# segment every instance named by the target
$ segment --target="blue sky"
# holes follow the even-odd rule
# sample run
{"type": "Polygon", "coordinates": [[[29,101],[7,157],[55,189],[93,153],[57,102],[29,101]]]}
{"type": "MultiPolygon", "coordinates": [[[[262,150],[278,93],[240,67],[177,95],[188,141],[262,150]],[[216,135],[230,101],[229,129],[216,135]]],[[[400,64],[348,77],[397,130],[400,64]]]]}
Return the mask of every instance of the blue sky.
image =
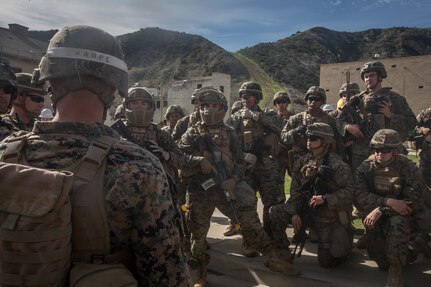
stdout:
{"type": "Polygon", "coordinates": [[[27,26],[32,30],[41,30],[58,29],[65,25],[84,24],[99,27],[114,35],[130,33],[146,27],[156,27],[203,36],[227,50],[233,52],[259,43],[272,42],[288,37],[298,31],[304,31],[313,27],[319,26],[338,31],[356,32],[374,28],[385,28],[401,26],[431,28],[431,0],[360,0],[348,1],[342,0],[302,1],[290,0],[127,0],[0,0],[0,27],[7,28],[9,23],[17,23],[27,26]]]}

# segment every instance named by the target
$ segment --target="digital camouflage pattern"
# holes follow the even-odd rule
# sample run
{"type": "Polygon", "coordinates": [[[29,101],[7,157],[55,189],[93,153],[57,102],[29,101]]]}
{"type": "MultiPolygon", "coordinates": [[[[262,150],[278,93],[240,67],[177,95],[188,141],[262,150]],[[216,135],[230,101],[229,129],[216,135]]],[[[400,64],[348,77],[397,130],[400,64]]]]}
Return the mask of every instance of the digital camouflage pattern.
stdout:
{"type": "Polygon", "coordinates": [[[241,136],[240,140],[243,152],[250,153],[250,145],[246,143],[244,136],[246,132],[250,132],[254,142],[262,138],[273,137],[272,147],[270,144],[264,144],[258,152],[257,161],[252,169],[248,169],[245,174],[247,183],[252,187],[255,192],[259,191],[264,208],[263,211],[263,225],[265,230],[272,238],[269,220],[269,210],[271,206],[284,202],[285,196],[283,185],[283,179],[280,171],[280,167],[276,158],[278,155],[278,144],[281,127],[278,119],[274,116],[266,113],[257,106],[257,111],[260,115],[258,121],[243,117],[244,112],[248,110],[245,106],[227,119],[227,124],[235,129],[236,133],[241,136]],[[273,146],[277,151],[277,155],[273,155],[271,150],[273,146]]]}
{"type": "MultiPolygon", "coordinates": [[[[104,179],[104,185],[106,204],[106,211],[110,232],[111,252],[132,248],[136,259],[136,267],[139,278],[139,286],[189,286],[190,279],[187,265],[181,253],[179,232],[176,223],[178,219],[174,210],[166,176],[160,161],[155,156],[136,145],[126,141],[118,141],[111,149],[108,155],[104,179]]],[[[25,157],[29,165],[40,168],[64,170],[76,163],[85,155],[91,142],[103,135],[116,137],[117,133],[110,128],[100,124],[67,123],[53,122],[37,122],[32,132],[39,137],[34,140],[29,140],[25,148],[25,157]]]]}
{"type": "Polygon", "coordinates": [[[130,124],[126,119],[125,125],[129,130],[134,138],[138,141],[138,144],[147,149],[148,141],[154,141],[160,147],[165,151],[169,152],[170,156],[167,161],[162,158],[159,158],[165,168],[165,171],[173,177],[175,178],[178,176],[177,171],[180,168],[187,168],[194,167],[199,165],[199,160],[191,156],[184,154],[179,148],[173,140],[168,132],[163,130],[155,123],[151,123],[146,126],[137,126],[130,124]]]}
{"type": "MultiPolygon", "coordinates": [[[[215,175],[213,174],[204,174],[198,170],[189,178],[188,196],[189,216],[189,228],[191,233],[192,249],[193,258],[201,263],[206,264],[206,245],[205,241],[210,225],[212,215],[216,207],[224,214],[232,220],[235,218],[229,204],[226,200],[225,196],[219,185],[214,186],[205,191],[202,187],[202,183],[215,175]]],[[[223,123],[209,128],[201,122],[188,129],[179,142],[180,147],[186,154],[202,156],[211,158],[203,143],[204,134],[209,137],[214,147],[214,152],[221,148],[223,151],[222,158],[228,158],[231,166],[231,177],[239,180],[243,178],[243,174],[245,169],[244,157],[235,132],[223,123]]],[[[239,181],[234,191],[236,199],[233,206],[241,224],[241,230],[242,234],[251,245],[262,252],[266,252],[271,245],[271,241],[263,230],[259,220],[255,206],[257,200],[253,191],[244,181],[239,181]]]]}
{"type": "MultiPolygon", "coordinates": [[[[300,206],[302,200],[300,191],[300,187],[306,182],[313,178],[322,164],[331,168],[334,172],[333,177],[325,179],[325,182],[329,188],[329,192],[325,195],[326,199],[326,203],[312,210],[308,219],[311,220],[310,225],[315,227],[318,234],[319,245],[318,250],[318,259],[320,264],[325,267],[332,267],[345,258],[334,258],[330,253],[330,248],[334,248],[333,244],[336,244],[338,248],[343,248],[343,253],[349,253],[351,249],[353,237],[350,214],[352,209],[353,194],[354,188],[350,167],[336,154],[330,151],[324,151],[320,156],[316,157],[310,152],[298,159],[294,166],[289,199],[285,203],[272,207],[270,211],[270,215],[273,228],[278,230],[277,233],[284,231],[291,222],[291,217],[298,214],[298,206],[300,206]],[[346,234],[340,238],[334,237],[334,231],[336,227],[341,227],[346,234]]],[[[279,244],[285,244],[280,239],[279,244]]],[[[304,218],[302,220],[304,224],[304,218]]]]}
{"type": "MultiPolygon", "coordinates": [[[[417,146],[416,148],[420,149],[419,156],[419,168],[422,176],[425,181],[426,185],[431,189],[431,147],[424,139],[421,146],[417,146]]],[[[427,136],[422,134],[421,128],[431,128],[431,107],[421,111],[417,117],[418,125],[416,129],[421,136],[427,136]]]]}
{"type": "Polygon", "coordinates": [[[178,121],[171,135],[175,142],[178,142],[181,138],[183,134],[187,131],[187,129],[200,121],[200,116],[199,111],[195,111],[190,114],[184,117],[179,120],[178,121]]]}
{"type": "Polygon", "coordinates": [[[25,124],[19,120],[17,114],[13,115],[9,114],[5,114],[0,116],[0,141],[12,134],[19,131],[31,131],[36,120],[37,119],[33,119],[27,124],[25,124]]]}
{"type": "Polygon", "coordinates": [[[317,115],[313,116],[310,114],[309,109],[305,111],[291,116],[281,132],[281,139],[283,143],[289,147],[292,151],[292,156],[291,163],[292,167],[299,158],[307,153],[306,137],[304,136],[306,127],[314,123],[323,123],[327,124],[332,127],[335,136],[336,148],[338,154],[343,157],[344,153],[344,147],[341,136],[339,132],[341,126],[339,122],[334,118],[323,111],[319,110],[317,115]],[[298,131],[301,127],[304,127],[302,133],[298,131]]]}
{"type": "MultiPolygon", "coordinates": [[[[385,198],[393,198],[410,200],[413,203],[409,205],[413,210],[413,215],[423,209],[422,193],[424,189],[424,186],[416,165],[411,161],[402,155],[396,155],[395,159],[386,166],[382,166],[375,160],[375,156],[372,155],[360,165],[356,172],[354,204],[362,213],[367,214],[376,208],[385,206],[385,198]]],[[[378,220],[375,228],[366,231],[370,236],[368,252],[371,258],[377,262],[382,268],[387,268],[389,264],[399,266],[405,266],[407,262],[408,249],[407,249],[412,229],[413,216],[402,216],[391,209],[386,209],[383,216],[378,220]]]]}
{"type": "MultiPolygon", "coordinates": [[[[368,121],[373,121],[377,130],[383,128],[396,130],[400,134],[403,141],[407,139],[409,133],[416,125],[416,118],[404,97],[394,92],[387,88],[382,88],[376,95],[368,91],[363,92],[359,95],[360,101],[358,112],[361,117],[362,118],[368,121]],[[370,102],[372,101],[372,98],[379,96],[388,99],[391,103],[390,109],[392,113],[392,118],[385,118],[383,114],[372,114],[369,109],[370,102]]],[[[370,154],[369,145],[370,139],[365,138],[354,139],[352,146],[352,170],[356,170],[357,168],[370,154]]],[[[340,129],[342,136],[346,136],[346,127],[348,123],[341,119],[344,128],[340,129]]]]}

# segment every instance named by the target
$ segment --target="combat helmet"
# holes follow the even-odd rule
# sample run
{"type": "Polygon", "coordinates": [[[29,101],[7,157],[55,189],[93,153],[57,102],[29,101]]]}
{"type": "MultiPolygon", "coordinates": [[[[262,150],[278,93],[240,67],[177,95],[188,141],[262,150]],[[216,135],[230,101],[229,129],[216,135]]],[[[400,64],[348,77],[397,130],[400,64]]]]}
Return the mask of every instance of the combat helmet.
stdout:
{"type": "Polygon", "coordinates": [[[334,139],[334,133],[332,127],[325,123],[322,123],[318,122],[307,126],[306,136],[317,136],[321,138],[326,142],[324,143],[332,143],[334,139]]]}
{"type": "Polygon", "coordinates": [[[243,82],[239,90],[239,94],[240,98],[243,94],[251,94],[255,96],[256,96],[256,100],[259,101],[263,99],[262,89],[260,85],[260,84],[251,81],[249,82],[243,82]]]}
{"type": "Polygon", "coordinates": [[[206,124],[211,125],[215,125],[222,122],[228,108],[226,98],[222,92],[212,87],[204,87],[199,91],[197,92],[199,99],[200,107],[199,111],[202,121],[206,124]],[[206,109],[202,109],[201,107],[208,103],[219,103],[221,106],[221,110],[217,111],[206,109]]]}
{"type": "Polygon", "coordinates": [[[275,93],[273,97],[273,105],[275,105],[276,101],[279,100],[283,100],[287,102],[287,104],[290,104],[291,102],[290,98],[287,92],[285,91],[279,91],[275,93]]]}
{"type": "Polygon", "coordinates": [[[373,136],[370,142],[370,147],[375,148],[392,148],[396,149],[400,147],[401,146],[403,142],[400,135],[397,131],[390,129],[379,129],[373,136]]]}
{"type": "Polygon", "coordinates": [[[310,95],[317,95],[321,97],[322,99],[322,103],[325,104],[326,102],[326,93],[324,89],[318,86],[311,86],[306,93],[304,99],[304,100],[308,101],[307,100],[310,95]]]}
{"type": "Polygon", "coordinates": [[[145,126],[149,124],[153,119],[154,114],[155,110],[155,100],[153,94],[145,87],[139,85],[139,83],[137,83],[129,89],[128,94],[125,98],[123,104],[125,110],[125,114],[128,122],[133,125],[140,126],[145,126]],[[131,110],[129,104],[130,102],[135,100],[144,100],[150,103],[149,109],[141,109],[131,110]]]}
{"type": "Polygon", "coordinates": [[[58,31],[50,41],[46,54],[42,58],[38,67],[33,74],[33,81],[37,83],[42,83],[48,80],[63,78],[68,80],[68,84],[62,90],[51,95],[54,106],[64,95],[71,91],[86,88],[98,94],[107,109],[111,105],[114,99],[114,94],[110,91],[106,92],[106,85],[99,84],[101,82],[107,84],[112,87],[117,89],[122,97],[127,96],[128,76],[128,72],[127,65],[124,60],[123,52],[117,40],[111,35],[102,30],[93,27],[77,25],[78,26],[67,26],[58,31]],[[100,81],[94,81],[95,78],[100,81]]]}
{"type": "Polygon", "coordinates": [[[165,121],[169,116],[170,114],[174,113],[178,113],[180,117],[181,118],[185,116],[183,108],[179,105],[172,105],[168,107],[165,113],[164,117],[165,121]]]}
{"type": "Polygon", "coordinates": [[[0,89],[2,89],[6,94],[10,94],[11,96],[9,106],[12,101],[16,98],[17,94],[17,90],[16,83],[15,84],[16,77],[11,68],[8,59],[4,58],[5,57],[0,57],[0,89]]]}
{"type": "Polygon", "coordinates": [[[354,83],[343,83],[341,87],[340,86],[339,96],[341,97],[343,93],[353,92],[351,93],[356,94],[360,92],[360,89],[358,84],[354,83]]]}
{"type": "Polygon", "coordinates": [[[364,80],[364,74],[368,72],[372,72],[372,71],[376,72],[381,75],[382,78],[387,78],[387,73],[385,67],[383,63],[378,61],[372,61],[364,64],[361,69],[360,75],[362,80],[364,80]]]}
{"type": "Polygon", "coordinates": [[[46,93],[43,83],[32,83],[32,74],[26,73],[17,73],[16,76],[16,82],[18,90],[18,94],[21,95],[28,93],[37,93],[43,95],[47,94],[46,93]]]}

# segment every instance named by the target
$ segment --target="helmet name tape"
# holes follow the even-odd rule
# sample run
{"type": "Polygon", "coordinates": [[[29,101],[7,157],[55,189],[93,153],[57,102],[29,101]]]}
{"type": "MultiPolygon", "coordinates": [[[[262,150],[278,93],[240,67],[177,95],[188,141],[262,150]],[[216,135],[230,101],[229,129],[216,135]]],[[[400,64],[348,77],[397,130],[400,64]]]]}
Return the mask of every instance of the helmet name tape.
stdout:
{"type": "Polygon", "coordinates": [[[63,58],[78,59],[82,60],[91,61],[104,64],[117,68],[125,72],[128,71],[126,63],[122,60],[111,55],[91,50],[75,48],[61,47],[53,47],[48,50],[45,57],[52,58],[63,58]]]}

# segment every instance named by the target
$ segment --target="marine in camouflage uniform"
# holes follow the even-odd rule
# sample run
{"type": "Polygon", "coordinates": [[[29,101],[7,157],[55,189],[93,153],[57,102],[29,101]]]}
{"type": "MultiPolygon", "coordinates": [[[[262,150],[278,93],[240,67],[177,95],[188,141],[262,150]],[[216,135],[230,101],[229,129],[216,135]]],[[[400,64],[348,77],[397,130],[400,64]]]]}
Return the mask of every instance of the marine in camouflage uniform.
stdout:
{"type": "MultiPolygon", "coordinates": [[[[324,123],[313,123],[306,128],[307,144],[309,152],[295,162],[289,199],[283,204],[273,206],[270,210],[271,226],[275,229],[279,229],[278,233],[285,230],[291,222],[297,233],[303,224],[310,224],[314,226],[317,232],[318,240],[318,260],[321,267],[332,268],[342,262],[348,255],[352,249],[353,237],[350,214],[352,209],[353,191],[353,181],[350,168],[333,150],[334,135],[331,127],[324,123]],[[314,190],[311,190],[312,195],[309,199],[302,188],[306,182],[314,181],[314,190]]],[[[282,239],[277,242],[281,246],[286,246],[282,239]]]]}
{"type": "Polygon", "coordinates": [[[243,180],[243,175],[245,168],[244,157],[235,131],[223,123],[223,118],[227,110],[227,102],[225,97],[220,91],[213,88],[205,87],[198,91],[199,97],[201,121],[186,131],[179,144],[180,148],[185,152],[191,155],[206,157],[208,164],[202,164],[200,170],[192,169],[185,172],[191,180],[188,190],[189,228],[191,232],[192,252],[191,264],[199,268],[194,287],[206,285],[206,266],[209,260],[209,256],[206,252],[206,238],[210,225],[211,217],[216,207],[224,214],[231,219],[236,217],[241,225],[241,233],[252,246],[268,257],[268,266],[271,270],[283,272],[289,275],[295,275],[299,273],[299,269],[280,258],[268,236],[262,228],[255,206],[256,198],[254,192],[243,180]],[[221,176],[213,184],[209,184],[216,175],[221,176]],[[223,170],[217,170],[214,166],[217,166],[223,170]],[[223,172],[226,177],[221,177],[223,172]]]}
{"type": "MultiPolygon", "coordinates": [[[[420,161],[419,162],[419,167],[422,176],[425,182],[429,189],[431,189],[431,107],[421,111],[417,117],[418,125],[414,130],[418,133],[417,135],[421,140],[419,144],[416,148],[421,150],[419,154],[420,161]]],[[[427,195],[427,204],[431,207],[431,200],[431,196],[427,195]]]]}
{"type": "Polygon", "coordinates": [[[178,105],[172,105],[168,107],[164,116],[164,121],[163,121],[165,125],[162,129],[162,130],[166,131],[170,134],[172,134],[175,126],[179,119],[183,118],[185,116],[184,111],[182,107],[178,105]]]}
{"type": "Polygon", "coordinates": [[[16,73],[16,82],[18,90],[17,98],[12,101],[12,107],[10,113],[2,115],[0,119],[0,140],[2,140],[11,134],[20,130],[31,131],[35,122],[39,115],[43,107],[44,99],[46,92],[43,88],[43,85],[32,84],[31,79],[32,75],[27,73],[16,73]]]}
{"type": "MultiPolygon", "coordinates": [[[[5,114],[9,109],[13,101],[16,97],[17,91],[16,82],[16,77],[11,68],[10,67],[9,62],[6,58],[0,57],[0,115],[5,114]]],[[[1,135],[1,130],[0,133],[1,135]]]]}
{"type": "Polygon", "coordinates": [[[323,88],[316,86],[312,86],[307,91],[304,98],[307,103],[307,109],[303,112],[291,116],[281,132],[281,138],[284,144],[288,146],[289,152],[288,159],[290,168],[293,169],[294,164],[299,158],[307,153],[307,142],[305,132],[308,125],[318,122],[325,123],[332,127],[335,138],[336,152],[341,155],[345,153],[343,147],[340,143],[341,141],[341,137],[338,132],[340,126],[336,119],[332,117],[325,112],[321,110],[321,106],[326,103],[326,93],[323,88]]]}
{"type": "MultiPolygon", "coordinates": [[[[346,113],[344,110],[344,106],[348,103],[351,98],[360,92],[360,89],[357,83],[343,83],[339,91],[339,95],[340,99],[337,104],[337,109],[329,113],[329,115],[337,119],[346,121],[346,113]]],[[[340,144],[344,144],[345,153],[340,154],[345,162],[352,166],[352,150],[353,138],[350,134],[346,134],[342,132],[345,136],[340,144]]]]}
{"type": "Polygon", "coordinates": [[[155,110],[155,98],[147,88],[135,84],[129,91],[123,103],[126,118],[124,121],[124,126],[130,133],[130,137],[122,130],[118,128],[119,122],[114,123],[113,127],[124,137],[149,150],[159,158],[165,168],[165,171],[174,179],[178,178],[178,169],[182,167],[191,167],[199,165],[201,159],[188,156],[183,153],[178,147],[167,131],[161,129],[158,124],[152,122],[155,110]]]}
{"type": "MultiPolygon", "coordinates": [[[[275,116],[266,114],[258,105],[259,101],[263,99],[262,89],[258,83],[254,82],[244,82],[239,89],[239,95],[242,99],[244,107],[239,110],[228,119],[227,124],[234,128],[240,137],[247,166],[245,175],[247,182],[254,190],[259,192],[263,205],[263,225],[265,230],[271,238],[277,238],[281,235],[272,235],[269,226],[269,210],[271,206],[284,202],[285,196],[279,165],[277,160],[279,149],[279,136],[281,128],[279,121],[275,116]]],[[[244,239],[242,251],[246,255],[253,256],[255,252],[249,251],[248,244],[244,239]]]]}
{"type": "MultiPolygon", "coordinates": [[[[275,93],[273,98],[274,112],[276,112],[276,117],[280,122],[280,126],[283,127],[286,125],[289,119],[293,115],[288,109],[291,102],[289,95],[284,91],[279,91],[275,93]]],[[[288,152],[289,148],[280,142],[280,148],[278,158],[280,169],[281,176],[283,183],[283,191],[284,189],[284,183],[286,172],[286,170],[290,176],[291,174],[289,169],[288,160],[288,152]]]]}
{"type": "MultiPolygon", "coordinates": [[[[63,28],[52,37],[46,53],[34,74],[34,78],[37,83],[48,81],[52,89],[51,97],[57,112],[53,122],[37,122],[33,130],[34,135],[28,140],[24,152],[29,165],[42,168],[64,170],[80,161],[87,151],[90,144],[103,136],[114,137],[119,136],[114,130],[101,124],[108,108],[114,100],[114,92],[118,89],[122,96],[127,95],[127,66],[120,46],[114,37],[103,31],[89,26],[72,26],[63,28]],[[90,57],[88,51],[96,57],[90,57]],[[69,57],[64,57],[69,51],[69,57]]],[[[105,204],[110,236],[110,248],[112,253],[129,249],[134,257],[130,263],[135,266],[140,286],[189,286],[190,278],[187,265],[181,251],[179,231],[175,224],[177,215],[173,207],[166,175],[160,162],[155,156],[137,145],[126,141],[116,141],[107,155],[107,164],[103,180],[105,204]]]]}
{"type": "Polygon", "coordinates": [[[354,137],[352,147],[352,170],[356,170],[363,160],[367,159],[370,154],[369,145],[371,137],[377,130],[386,128],[396,130],[400,135],[402,140],[405,141],[409,133],[416,125],[416,120],[415,116],[404,97],[393,91],[388,88],[382,87],[382,80],[387,77],[387,73],[383,64],[380,62],[373,61],[364,64],[361,69],[361,78],[365,83],[367,90],[351,98],[349,102],[354,106],[361,119],[366,125],[360,127],[359,123],[354,123],[345,121],[340,131],[344,137],[349,133],[354,137]]]}
{"type": "Polygon", "coordinates": [[[380,268],[385,270],[389,268],[388,281],[387,286],[403,286],[403,270],[407,263],[408,245],[412,230],[413,216],[423,209],[422,193],[424,186],[416,165],[406,157],[399,154],[399,149],[402,144],[402,138],[399,133],[391,129],[381,129],[375,133],[370,142],[374,152],[371,156],[360,165],[356,173],[355,206],[366,215],[364,221],[369,239],[367,251],[371,259],[375,260],[380,268]]]}
{"type": "Polygon", "coordinates": [[[196,89],[193,93],[191,97],[191,104],[194,106],[195,110],[190,114],[178,120],[171,134],[172,138],[177,142],[181,139],[182,135],[187,131],[187,129],[195,124],[200,121],[200,115],[198,110],[199,108],[199,100],[197,96],[197,91],[200,89],[196,89]]]}

